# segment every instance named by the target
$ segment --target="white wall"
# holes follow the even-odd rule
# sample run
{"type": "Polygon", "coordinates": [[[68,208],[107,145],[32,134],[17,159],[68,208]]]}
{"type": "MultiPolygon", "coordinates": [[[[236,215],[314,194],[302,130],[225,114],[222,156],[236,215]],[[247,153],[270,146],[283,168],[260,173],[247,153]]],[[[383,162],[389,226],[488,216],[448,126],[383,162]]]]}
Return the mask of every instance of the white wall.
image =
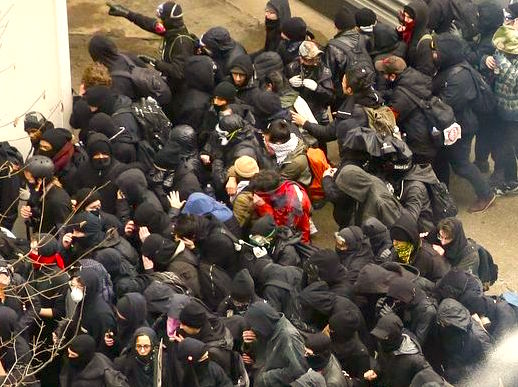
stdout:
{"type": "Polygon", "coordinates": [[[57,127],[67,127],[72,104],[70,72],[70,65],[66,0],[0,0],[0,141],[8,141],[26,155],[30,148],[30,143],[23,127],[24,114],[29,111],[39,111],[57,127]]]}

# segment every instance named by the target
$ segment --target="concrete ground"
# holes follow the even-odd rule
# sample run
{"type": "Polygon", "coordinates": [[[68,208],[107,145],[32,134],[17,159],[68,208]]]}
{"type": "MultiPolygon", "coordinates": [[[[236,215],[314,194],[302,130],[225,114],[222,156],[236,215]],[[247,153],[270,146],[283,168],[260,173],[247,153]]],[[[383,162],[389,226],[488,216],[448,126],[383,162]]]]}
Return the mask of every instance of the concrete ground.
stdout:
{"type": "MultiPolygon", "coordinates": [[[[516,250],[518,235],[515,228],[518,221],[518,198],[512,197],[498,198],[495,204],[484,214],[470,214],[465,210],[474,199],[473,189],[464,181],[452,177],[451,191],[460,208],[459,218],[463,221],[466,234],[487,248],[493,255],[500,268],[500,278],[491,291],[497,293],[510,289],[518,289],[518,266],[516,250]]],[[[68,0],[68,8],[72,79],[73,87],[78,90],[82,70],[91,61],[86,46],[91,35],[96,32],[106,33],[114,39],[122,51],[126,50],[139,54],[157,55],[159,40],[155,36],[140,29],[125,19],[108,16],[104,0],[68,0]]],[[[227,28],[235,39],[241,42],[250,52],[260,48],[264,40],[262,23],[265,0],[191,0],[180,2],[184,10],[185,21],[190,30],[199,36],[212,26],[221,25],[227,28]]],[[[300,2],[291,0],[292,15],[303,17],[320,42],[325,43],[334,33],[334,27],[331,21],[300,2]]],[[[314,240],[318,245],[332,247],[334,243],[332,236],[337,227],[333,220],[331,206],[328,205],[315,213],[314,219],[320,231],[314,240]]],[[[121,0],[122,4],[135,11],[152,16],[155,12],[155,7],[161,1],[121,0]]],[[[336,155],[336,147],[332,154],[336,155]]]]}

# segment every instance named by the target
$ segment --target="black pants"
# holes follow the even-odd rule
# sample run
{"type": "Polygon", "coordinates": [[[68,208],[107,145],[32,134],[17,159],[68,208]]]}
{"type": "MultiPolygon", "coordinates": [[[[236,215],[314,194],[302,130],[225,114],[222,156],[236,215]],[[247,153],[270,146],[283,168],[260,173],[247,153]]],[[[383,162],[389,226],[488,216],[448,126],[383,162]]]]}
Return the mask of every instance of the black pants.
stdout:
{"type": "Polygon", "coordinates": [[[497,134],[496,132],[494,137],[496,144],[494,149],[495,169],[491,180],[497,183],[516,181],[517,177],[516,151],[518,148],[518,122],[506,121],[501,123],[500,129],[497,134]]]}
{"type": "Polygon", "coordinates": [[[488,158],[490,154],[495,159],[496,136],[500,134],[501,128],[501,124],[497,115],[485,115],[479,117],[479,129],[476,135],[475,154],[475,164],[483,164],[488,162],[488,158]]]}
{"type": "Polygon", "coordinates": [[[449,169],[450,164],[455,173],[459,176],[468,180],[473,187],[478,198],[488,198],[490,195],[490,189],[488,183],[475,165],[470,162],[469,158],[471,150],[471,145],[474,134],[463,134],[462,138],[453,145],[441,148],[437,157],[433,165],[433,168],[439,180],[449,185],[450,170],[449,169]]]}

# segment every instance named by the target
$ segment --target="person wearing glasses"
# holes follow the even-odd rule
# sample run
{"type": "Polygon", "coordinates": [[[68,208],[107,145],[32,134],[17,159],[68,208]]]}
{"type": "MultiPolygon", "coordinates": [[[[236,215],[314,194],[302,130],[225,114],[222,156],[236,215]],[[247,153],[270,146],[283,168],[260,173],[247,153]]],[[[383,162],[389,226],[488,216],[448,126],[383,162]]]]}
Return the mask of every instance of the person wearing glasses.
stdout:
{"type": "Polygon", "coordinates": [[[148,327],[141,327],[136,330],[130,343],[122,352],[121,356],[115,359],[115,366],[132,382],[132,386],[137,387],[145,387],[157,385],[158,378],[161,376],[161,385],[164,387],[172,386],[170,377],[166,351],[160,351],[160,343],[154,330],[148,327]],[[157,371],[161,370],[161,374],[157,371]]]}

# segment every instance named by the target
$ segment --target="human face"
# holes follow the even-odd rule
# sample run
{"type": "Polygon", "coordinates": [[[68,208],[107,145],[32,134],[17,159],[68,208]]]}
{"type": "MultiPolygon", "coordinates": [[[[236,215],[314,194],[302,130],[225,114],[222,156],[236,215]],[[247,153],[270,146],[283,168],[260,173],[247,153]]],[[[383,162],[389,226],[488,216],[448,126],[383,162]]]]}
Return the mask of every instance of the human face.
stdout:
{"type": "Polygon", "coordinates": [[[188,326],[182,323],[180,325],[180,329],[184,331],[187,334],[191,336],[197,335],[200,331],[201,329],[188,326]]]}
{"type": "Polygon", "coordinates": [[[135,345],[135,349],[140,356],[144,357],[149,355],[151,351],[152,347],[151,345],[151,341],[149,337],[145,335],[143,335],[137,337],[135,345]]]}
{"type": "Polygon", "coordinates": [[[93,158],[94,159],[96,160],[109,158],[110,156],[106,154],[98,153],[94,155],[93,158]]]}
{"type": "Polygon", "coordinates": [[[27,170],[23,170],[25,178],[28,183],[33,185],[36,184],[36,181],[32,174],[32,173],[27,170]]]}
{"type": "Polygon", "coordinates": [[[299,59],[301,64],[304,66],[311,67],[318,65],[319,59],[318,55],[317,57],[309,59],[309,58],[300,57],[299,59]]]}
{"type": "Polygon", "coordinates": [[[409,24],[413,22],[415,20],[406,12],[404,12],[403,17],[404,15],[404,20],[405,24],[409,24]]]}
{"type": "Polygon", "coordinates": [[[29,128],[28,130],[28,134],[31,142],[33,143],[37,143],[40,139],[42,134],[41,130],[38,128],[29,128]]]}
{"type": "Polygon", "coordinates": [[[278,20],[278,16],[276,12],[272,9],[270,8],[266,8],[265,11],[265,18],[269,20],[278,20]]]}
{"type": "Polygon", "coordinates": [[[215,96],[213,99],[213,104],[217,106],[223,106],[227,105],[227,101],[225,99],[215,96]]]}
{"type": "Polygon", "coordinates": [[[76,288],[77,288],[80,290],[84,291],[84,285],[79,281],[78,277],[74,277],[69,281],[69,285],[71,289],[76,288]]]}
{"type": "Polygon", "coordinates": [[[234,84],[238,87],[242,87],[245,86],[247,78],[246,74],[245,74],[238,72],[231,72],[234,84]]]}
{"type": "Polygon", "coordinates": [[[39,147],[40,151],[47,152],[51,151],[52,149],[52,145],[48,142],[44,140],[41,140],[39,144],[39,147]]]}
{"type": "Polygon", "coordinates": [[[353,95],[353,91],[352,90],[348,85],[346,76],[344,75],[342,79],[342,85],[343,93],[346,95],[353,95]]]}
{"type": "Polygon", "coordinates": [[[448,233],[441,229],[438,234],[437,236],[443,246],[448,244],[452,242],[453,239],[451,235],[448,234],[448,233]]]}
{"type": "Polygon", "coordinates": [[[101,202],[100,200],[96,200],[85,207],[85,210],[90,212],[91,211],[99,210],[101,207],[101,202]]]}

